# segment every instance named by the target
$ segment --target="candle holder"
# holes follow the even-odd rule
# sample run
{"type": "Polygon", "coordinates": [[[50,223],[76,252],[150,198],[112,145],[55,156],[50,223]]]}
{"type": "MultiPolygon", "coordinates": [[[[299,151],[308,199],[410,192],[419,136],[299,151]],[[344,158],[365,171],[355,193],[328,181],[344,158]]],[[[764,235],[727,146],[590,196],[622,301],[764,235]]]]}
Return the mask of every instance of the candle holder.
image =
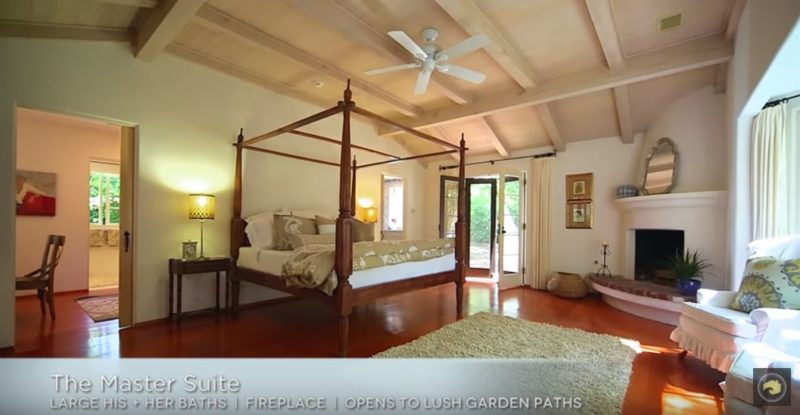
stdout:
{"type": "Polygon", "coordinates": [[[598,269],[597,274],[599,276],[606,276],[611,277],[611,273],[609,267],[607,263],[607,258],[610,254],[609,245],[608,243],[603,243],[601,253],[603,256],[603,261],[602,266],[598,269]]]}

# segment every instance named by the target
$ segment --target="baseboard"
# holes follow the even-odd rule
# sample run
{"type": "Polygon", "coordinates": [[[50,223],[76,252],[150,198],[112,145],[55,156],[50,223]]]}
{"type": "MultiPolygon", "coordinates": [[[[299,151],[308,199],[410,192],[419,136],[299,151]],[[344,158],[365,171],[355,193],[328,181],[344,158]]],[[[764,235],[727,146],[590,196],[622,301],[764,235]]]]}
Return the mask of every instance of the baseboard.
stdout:
{"type": "MultiPolygon", "coordinates": [[[[239,305],[239,309],[246,309],[270,305],[274,305],[286,302],[299,300],[303,298],[300,297],[292,296],[285,296],[277,298],[239,305]]],[[[169,316],[164,318],[160,318],[137,323],[130,327],[123,328],[120,330],[130,329],[128,328],[148,326],[170,321],[169,316]]],[[[221,311],[225,311],[224,307],[221,311]]],[[[205,310],[197,310],[201,312],[205,310]]]]}
{"type": "MultiPolygon", "coordinates": [[[[87,289],[78,289],[80,290],[60,291],[53,293],[57,296],[61,295],[65,295],[81,293],[87,293],[91,292],[87,289]]],[[[16,295],[16,298],[23,298],[27,297],[36,296],[36,290],[23,290],[27,292],[20,294],[16,295]]]]}
{"type": "Polygon", "coordinates": [[[7,346],[9,347],[4,347],[0,348],[0,356],[4,356],[13,354],[14,350],[15,350],[14,346],[7,346]]]}

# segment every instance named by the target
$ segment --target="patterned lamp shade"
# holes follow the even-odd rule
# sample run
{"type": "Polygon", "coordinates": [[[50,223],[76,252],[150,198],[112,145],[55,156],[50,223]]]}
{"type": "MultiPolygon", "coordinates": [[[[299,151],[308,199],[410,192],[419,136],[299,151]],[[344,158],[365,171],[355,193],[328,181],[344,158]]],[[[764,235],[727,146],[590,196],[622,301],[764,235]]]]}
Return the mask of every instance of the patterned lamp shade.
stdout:
{"type": "Polygon", "coordinates": [[[189,194],[189,219],[198,219],[202,220],[213,219],[215,218],[215,198],[213,195],[203,194],[189,194]]]}

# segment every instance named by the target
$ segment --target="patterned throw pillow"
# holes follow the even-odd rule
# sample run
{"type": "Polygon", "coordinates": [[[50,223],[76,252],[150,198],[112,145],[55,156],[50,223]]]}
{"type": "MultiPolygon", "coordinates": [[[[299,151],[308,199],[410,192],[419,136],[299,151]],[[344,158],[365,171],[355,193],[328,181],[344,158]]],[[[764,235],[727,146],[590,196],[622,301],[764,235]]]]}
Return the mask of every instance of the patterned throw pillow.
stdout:
{"type": "Polygon", "coordinates": [[[279,250],[292,250],[289,238],[291,234],[316,234],[316,224],[314,219],[298,217],[289,215],[284,215],[274,214],[274,221],[275,230],[274,241],[274,249],[279,250]]]}
{"type": "Polygon", "coordinates": [[[777,308],[800,309],[800,259],[793,259],[787,260],[771,257],[762,257],[749,260],[745,270],[745,276],[735,297],[730,307],[733,309],[745,312],[749,312],[758,308],[777,308]]]}
{"type": "Polygon", "coordinates": [[[370,223],[366,223],[353,218],[351,233],[353,242],[375,241],[375,228],[374,224],[370,223]]]}
{"type": "Polygon", "coordinates": [[[335,234],[331,233],[327,234],[290,234],[289,239],[292,249],[297,249],[304,246],[313,245],[331,245],[335,244],[335,234]]]}

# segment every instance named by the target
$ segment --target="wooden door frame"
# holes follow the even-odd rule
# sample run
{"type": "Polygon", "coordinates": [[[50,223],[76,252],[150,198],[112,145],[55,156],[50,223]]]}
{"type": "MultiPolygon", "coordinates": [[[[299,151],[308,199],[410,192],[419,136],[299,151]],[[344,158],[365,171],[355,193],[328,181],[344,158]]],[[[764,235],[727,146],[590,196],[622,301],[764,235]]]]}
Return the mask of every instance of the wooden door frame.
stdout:
{"type": "Polygon", "coordinates": [[[120,210],[119,277],[118,285],[119,305],[119,328],[133,327],[134,323],[135,309],[135,286],[134,282],[136,258],[135,241],[136,194],[137,168],[137,146],[138,128],[130,126],[121,126],[120,137],[120,181],[122,190],[120,210]]]}

